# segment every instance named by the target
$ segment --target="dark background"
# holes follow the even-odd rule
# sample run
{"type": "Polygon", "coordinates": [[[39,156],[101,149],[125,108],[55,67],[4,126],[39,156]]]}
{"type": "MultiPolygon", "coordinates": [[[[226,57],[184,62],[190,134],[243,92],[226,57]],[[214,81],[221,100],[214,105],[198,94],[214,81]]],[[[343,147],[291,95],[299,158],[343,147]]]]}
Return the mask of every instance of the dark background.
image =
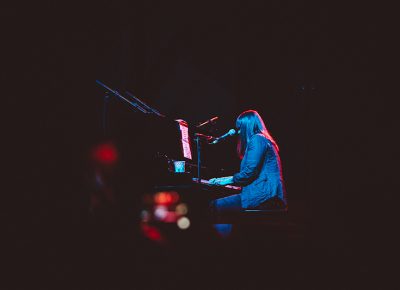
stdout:
{"type": "MultiPolygon", "coordinates": [[[[394,173],[384,163],[392,159],[391,148],[384,137],[394,130],[393,108],[382,91],[382,28],[380,24],[386,15],[373,4],[358,3],[279,1],[236,1],[103,1],[75,4],[67,2],[14,5],[6,19],[5,68],[8,92],[6,98],[7,146],[5,167],[9,175],[6,191],[12,202],[4,211],[10,245],[6,261],[10,274],[10,288],[26,285],[84,288],[104,286],[103,281],[135,287],[158,277],[178,283],[180,277],[158,265],[174,268],[178,263],[164,261],[174,254],[185,256],[180,252],[153,248],[137,241],[130,245],[127,239],[109,244],[94,239],[86,222],[89,158],[90,148],[104,140],[101,124],[104,91],[95,84],[96,78],[121,92],[127,89],[166,115],[196,124],[214,116],[220,116],[216,132],[221,134],[233,127],[236,116],[245,109],[257,109],[279,145],[290,208],[305,228],[299,247],[284,261],[275,255],[267,268],[269,273],[276,267],[283,271],[275,287],[289,287],[355,288],[389,283],[393,224],[393,197],[394,173]]],[[[248,277],[257,276],[264,286],[271,282],[265,273],[227,269],[228,263],[237,262],[237,268],[268,262],[268,255],[256,255],[272,251],[267,244],[259,243],[254,252],[242,254],[238,260],[232,259],[242,247],[240,243],[223,244],[209,260],[189,255],[188,263],[197,265],[185,281],[190,289],[197,285],[196,280],[207,281],[213,271],[203,270],[220,260],[222,283],[236,285],[228,278],[233,272],[248,277]]],[[[135,152],[135,130],[141,114],[119,102],[112,101],[109,115],[110,127],[115,137],[135,152]]],[[[206,164],[229,168],[238,166],[232,141],[206,153],[206,164]]],[[[192,240],[190,247],[213,251],[213,244],[208,247],[192,240]]],[[[242,288],[255,284],[243,282],[242,288]]]]}

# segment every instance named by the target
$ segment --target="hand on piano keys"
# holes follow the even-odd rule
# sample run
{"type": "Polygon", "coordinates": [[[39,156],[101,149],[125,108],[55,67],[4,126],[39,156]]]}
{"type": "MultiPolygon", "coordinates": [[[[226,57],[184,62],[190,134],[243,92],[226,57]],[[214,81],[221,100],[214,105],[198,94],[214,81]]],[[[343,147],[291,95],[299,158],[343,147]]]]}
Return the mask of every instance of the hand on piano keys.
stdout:
{"type": "MultiPolygon", "coordinates": [[[[236,191],[241,191],[241,187],[230,185],[227,182],[229,181],[230,183],[233,181],[229,180],[228,179],[228,178],[232,179],[232,176],[228,177],[224,177],[218,178],[209,179],[211,180],[200,179],[200,183],[209,186],[219,186],[235,190],[236,191]],[[221,184],[223,183],[227,183],[225,184],[221,184]],[[224,181],[221,180],[223,179],[224,181]]],[[[199,182],[197,178],[193,178],[194,183],[195,182],[199,182]]]]}
{"type": "Polygon", "coordinates": [[[233,177],[231,176],[226,176],[228,177],[213,178],[209,180],[209,183],[212,185],[216,185],[223,186],[228,185],[233,183],[233,177]]]}

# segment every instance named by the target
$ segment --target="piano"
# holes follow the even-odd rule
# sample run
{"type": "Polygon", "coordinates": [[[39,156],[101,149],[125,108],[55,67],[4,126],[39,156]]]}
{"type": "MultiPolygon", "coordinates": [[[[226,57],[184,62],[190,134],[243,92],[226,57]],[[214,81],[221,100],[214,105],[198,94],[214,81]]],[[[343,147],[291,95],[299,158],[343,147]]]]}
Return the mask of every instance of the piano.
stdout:
{"type": "MultiPolygon", "coordinates": [[[[212,186],[207,182],[208,178],[232,175],[232,172],[223,168],[215,168],[202,165],[200,183],[197,179],[197,148],[194,140],[195,134],[208,133],[190,124],[181,118],[173,118],[165,116],[130,94],[122,95],[99,82],[102,87],[115,96],[108,103],[108,112],[107,123],[108,139],[113,140],[119,152],[119,160],[117,176],[115,183],[122,190],[127,192],[153,190],[179,190],[183,189],[187,191],[214,193],[218,196],[230,195],[240,192],[240,187],[230,186],[212,186]],[[185,171],[181,173],[174,172],[174,161],[185,161],[185,171]]],[[[206,159],[205,144],[206,140],[202,138],[202,163],[206,159]]]]}

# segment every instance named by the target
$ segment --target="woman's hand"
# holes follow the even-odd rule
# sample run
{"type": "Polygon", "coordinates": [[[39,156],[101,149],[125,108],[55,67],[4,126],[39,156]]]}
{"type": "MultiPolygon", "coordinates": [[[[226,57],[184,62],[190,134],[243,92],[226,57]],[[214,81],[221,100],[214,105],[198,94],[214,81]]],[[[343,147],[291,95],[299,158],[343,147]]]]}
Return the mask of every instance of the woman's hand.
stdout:
{"type": "Polygon", "coordinates": [[[229,176],[227,177],[213,178],[209,180],[209,184],[212,185],[223,186],[231,184],[233,184],[233,176],[229,176]]]}

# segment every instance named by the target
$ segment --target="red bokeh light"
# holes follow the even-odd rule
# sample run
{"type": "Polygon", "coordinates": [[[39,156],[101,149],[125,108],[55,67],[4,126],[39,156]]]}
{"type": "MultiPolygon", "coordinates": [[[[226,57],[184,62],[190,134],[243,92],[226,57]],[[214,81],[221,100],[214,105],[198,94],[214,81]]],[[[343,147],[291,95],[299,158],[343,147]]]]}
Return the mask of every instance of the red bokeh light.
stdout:
{"type": "Polygon", "coordinates": [[[177,192],[172,191],[170,192],[159,192],[154,195],[154,200],[156,204],[165,205],[172,204],[178,201],[179,200],[179,196],[177,192]]]}
{"type": "Polygon", "coordinates": [[[111,165],[115,163],[118,159],[118,153],[116,148],[114,144],[110,143],[105,143],[99,145],[94,148],[92,152],[92,156],[95,161],[105,165],[111,165]]]}
{"type": "Polygon", "coordinates": [[[142,231],[145,236],[151,240],[158,242],[164,242],[164,238],[158,228],[149,225],[145,223],[142,223],[141,226],[142,231]]]}

